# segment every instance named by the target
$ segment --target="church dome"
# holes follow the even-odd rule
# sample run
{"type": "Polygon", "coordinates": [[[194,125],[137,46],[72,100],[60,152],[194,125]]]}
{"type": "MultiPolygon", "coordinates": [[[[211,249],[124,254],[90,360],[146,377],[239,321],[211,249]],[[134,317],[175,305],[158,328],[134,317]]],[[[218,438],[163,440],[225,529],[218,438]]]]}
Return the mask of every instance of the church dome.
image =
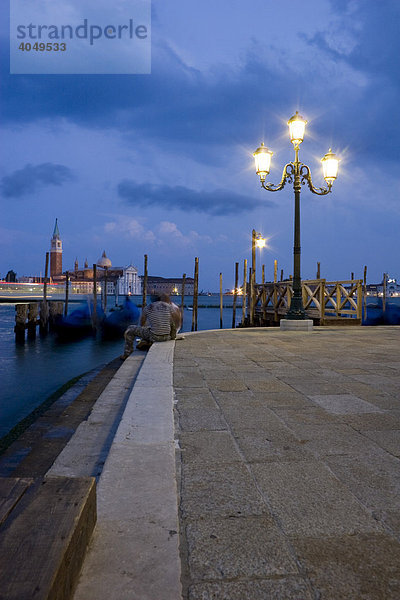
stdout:
{"type": "Polygon", "coordinates": [[[104,268],[110,268],[112,265],[111,261],[106,255],[105,251],[103,251],[102,257],[98,260],[97,265],[98,266],[104,268]]]}

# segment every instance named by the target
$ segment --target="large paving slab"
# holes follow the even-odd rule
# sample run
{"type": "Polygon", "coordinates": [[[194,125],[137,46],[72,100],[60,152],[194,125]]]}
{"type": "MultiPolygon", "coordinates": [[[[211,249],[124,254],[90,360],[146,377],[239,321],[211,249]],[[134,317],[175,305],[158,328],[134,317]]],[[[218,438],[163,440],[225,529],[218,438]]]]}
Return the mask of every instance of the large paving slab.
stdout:
{"type": "Polygon", "coordinates": [[[179,514],[183,599],[188,600],[281,600],[332,599],[395,600],[400,596],[400,327],[353,328],[314,328],[313,332],[283,332],[278,329],[229,330],[197,333],[176,344],[174,359],[175,426],[178,443],[177,458],[180,503],[179,514]]]}

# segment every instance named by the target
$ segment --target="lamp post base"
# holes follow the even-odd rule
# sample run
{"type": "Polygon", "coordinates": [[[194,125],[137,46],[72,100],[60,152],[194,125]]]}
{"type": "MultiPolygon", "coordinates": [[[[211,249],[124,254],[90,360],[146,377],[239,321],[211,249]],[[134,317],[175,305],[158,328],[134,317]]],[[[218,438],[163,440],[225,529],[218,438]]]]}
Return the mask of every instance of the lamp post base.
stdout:
{"type": "Polygon", "coordinates": [[[313,319],[302,319],[298,320],[292,319],[280,319],[280,327],[281,331],[313,331],[313,319]]]}

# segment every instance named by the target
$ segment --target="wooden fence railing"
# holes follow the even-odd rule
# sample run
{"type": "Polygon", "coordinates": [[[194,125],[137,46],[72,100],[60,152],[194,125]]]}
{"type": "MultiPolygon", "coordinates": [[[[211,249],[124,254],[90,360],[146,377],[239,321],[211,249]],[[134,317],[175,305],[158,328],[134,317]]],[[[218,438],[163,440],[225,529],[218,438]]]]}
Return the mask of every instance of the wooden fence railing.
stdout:
{"type": "MultiPolygon", "coordinates": [[[[303,304],[308,317],[318,321],[322,325],[344,322],[342,324],[361,324],[362,318],[362,279],[329,282],[324,279],[302,281],[302,288],[303,304]]],[[[254,318],[260,321],[280,320],[288,311],[293,293],[292,286],[292,281],[283,281],[275,283],[255,284],[255,300],[253,304],[255,308],[254,318]]]]}

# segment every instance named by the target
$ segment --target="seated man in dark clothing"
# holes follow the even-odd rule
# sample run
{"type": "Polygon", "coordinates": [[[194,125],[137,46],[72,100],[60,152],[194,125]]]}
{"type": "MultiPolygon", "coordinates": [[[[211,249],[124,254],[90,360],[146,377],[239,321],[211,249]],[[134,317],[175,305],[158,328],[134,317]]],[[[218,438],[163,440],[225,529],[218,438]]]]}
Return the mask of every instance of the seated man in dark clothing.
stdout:
{"type": "Polygon", "coordinates": [[[124,334],[125,342],[124,354],[120,357],[124,359],[134,351],[134,339],[139,336],[142,340],[150,342],[160,342],[175,339],[177,330],[181,324],[181,318],[180,311],[172,304],[168,295],[163,294],[156,297],[155,301],[148,305],[143,309],[140,321],[140,325],[133,325],[128,327],[124,334]]]}

